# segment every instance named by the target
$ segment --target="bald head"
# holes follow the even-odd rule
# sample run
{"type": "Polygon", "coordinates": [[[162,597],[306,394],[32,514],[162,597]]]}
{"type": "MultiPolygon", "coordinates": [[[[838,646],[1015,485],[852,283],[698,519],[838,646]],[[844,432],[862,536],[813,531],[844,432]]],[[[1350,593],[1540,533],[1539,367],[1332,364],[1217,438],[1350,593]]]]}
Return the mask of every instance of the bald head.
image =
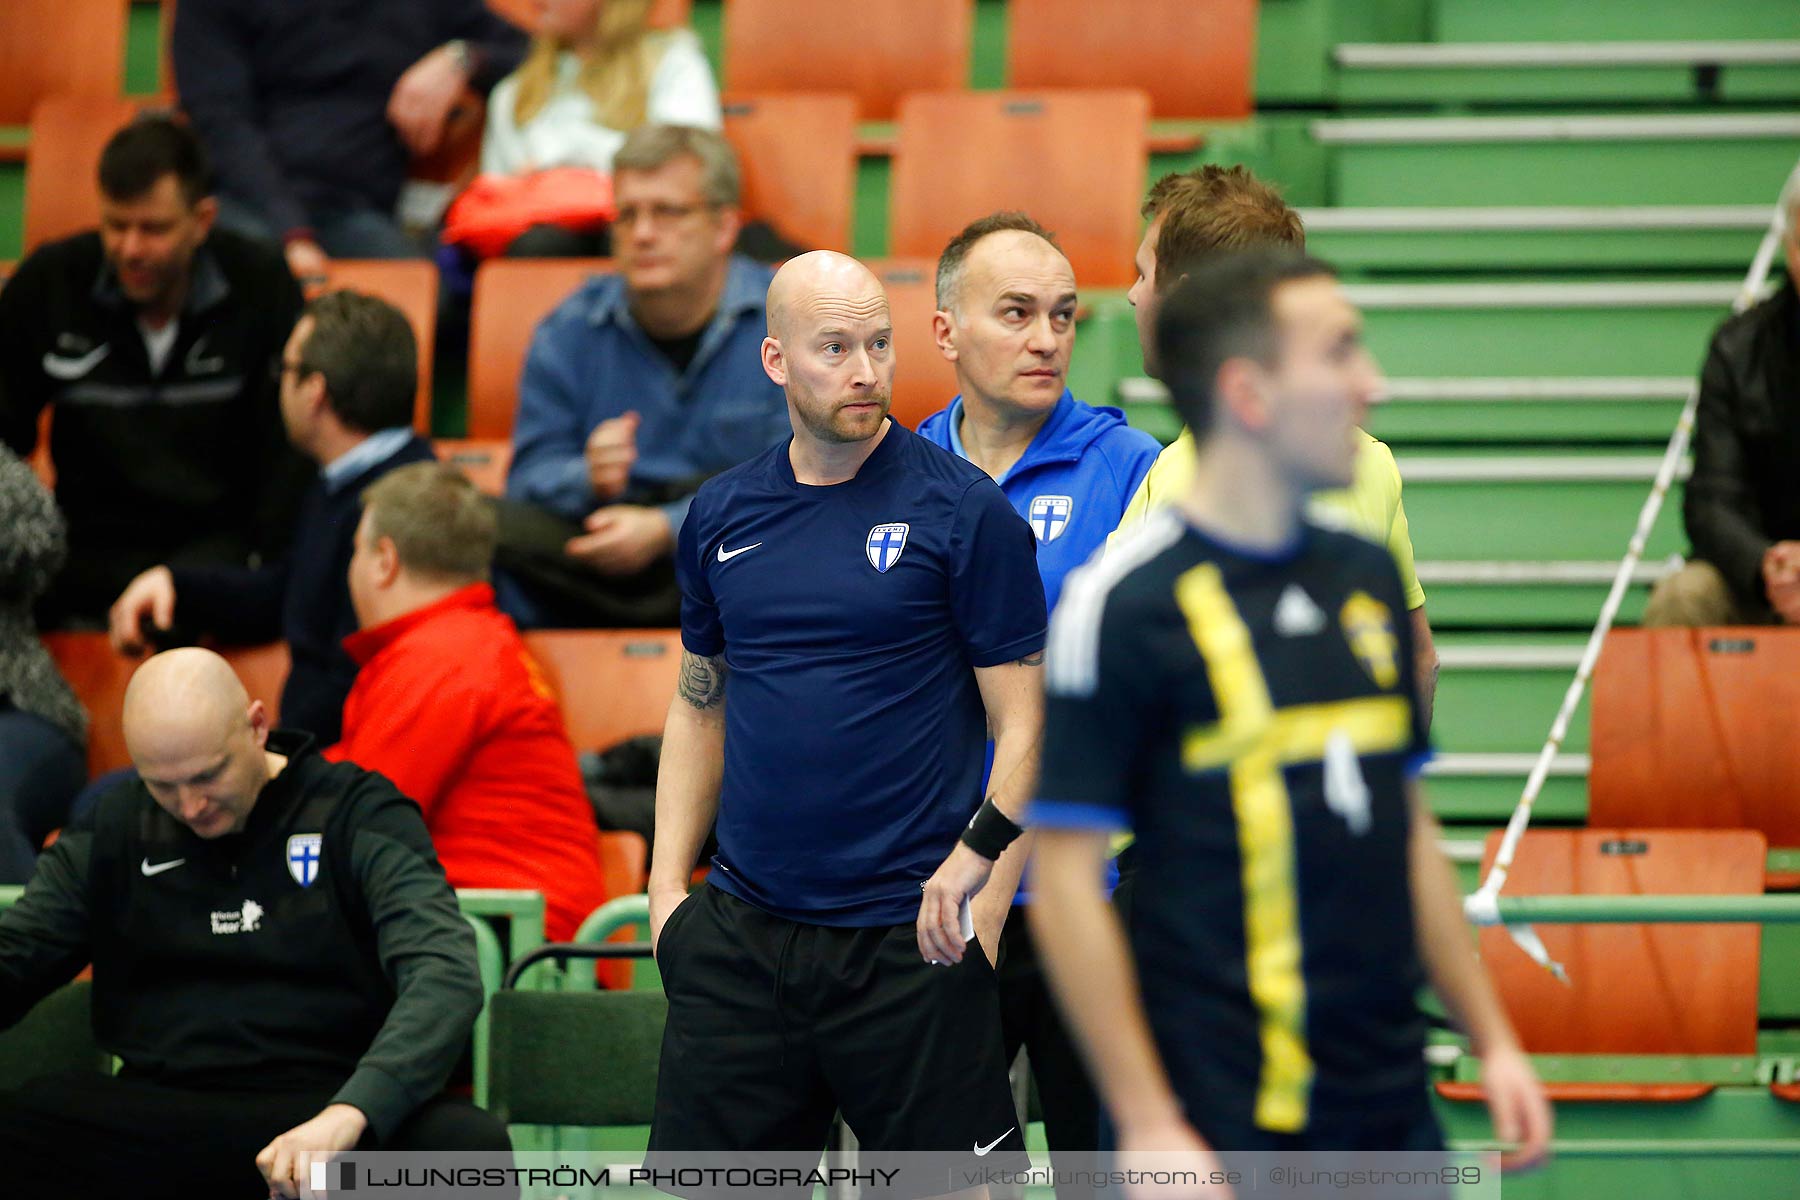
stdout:
{"type": "Polygon", "coordinates": [[[123,724],[128,744],[133,744],[147,736],[190,731],[218,731],[243,720],[249,703],[247,692],[227,662],[215,652],[198,648],[181,648],[156,655],[144,663],[132,676],[125,695],[123,724]]]}
{"type": "Polygon", "coordinates": [[[879,280],[868,268],[854,258],[833,251],[812,251],[790,260],[779,269],[771,282],[767,298],[768,332],[770,337],[783,341],[797,328],[796,322],[826,310],[841,310],[873,313],[877,307],[885,314],[887,303],[885,293],[879,280]]]}
{"type": "Polygon", "coordinates": [[[156,655],[139,667],[129,683],[124,700],[123,731],[135,767],[156,802],[200,836],[208,838],[239,831],[270,772],[262,750],[269,726],[263,703],[251,699],[228,663],[213,651],[187,647],[156,655]]]}
{"type": "Polygon", "coordinates": [[[894,364],[891,323],[885,291],[876,276],[855,259],[835,252],[819,251],[801,255],[783,266],[772,281],[767,298],[769,333],[762,346],[762,363],[767,376],[785,391],[796,440],[842,445],[865,442],[882,431],[890,403],[894,364]]]}

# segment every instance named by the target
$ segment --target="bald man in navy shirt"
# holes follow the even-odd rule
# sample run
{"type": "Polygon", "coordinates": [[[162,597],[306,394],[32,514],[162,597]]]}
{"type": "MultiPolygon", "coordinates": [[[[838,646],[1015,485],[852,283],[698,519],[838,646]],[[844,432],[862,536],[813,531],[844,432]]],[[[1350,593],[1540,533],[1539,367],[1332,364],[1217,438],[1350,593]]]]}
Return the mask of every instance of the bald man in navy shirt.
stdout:
{"type": "Polygon", "coordinates": [[[988,475],[887,419],[895,355],[886,299],[876,278],[851,258],[820,251],[790,261],[771,285],[763,368],[786,393],[793,439],[709,481],[695,497],[676,555],[683,596],[683,668],[664,734],[650,894],[652,932],[670,1003],[651,1142],[652,1155],[708,1150],[821,1150],[834,1112],[841,1110],[867,1153],[940,1150],[1003,1169],[1024,1159],[1007,1080],[991,961],[1026,851],[1014,822],[1034,785],[1046,609],[1030,530],[988,475]],[[686,881],[715,814],[719,847],[707,884],[689,896],[686,881]],[[980,794],[988,729],[996,741],[992,788],[980,794]]]}

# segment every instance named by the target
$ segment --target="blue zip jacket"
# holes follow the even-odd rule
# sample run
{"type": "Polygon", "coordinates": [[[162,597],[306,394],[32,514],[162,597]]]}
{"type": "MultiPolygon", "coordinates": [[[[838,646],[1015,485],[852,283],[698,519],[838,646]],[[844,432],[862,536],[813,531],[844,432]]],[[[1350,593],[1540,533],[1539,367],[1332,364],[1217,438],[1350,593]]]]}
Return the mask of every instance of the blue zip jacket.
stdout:
{"type": "MultiPolygon", "coordinates": [[[[1015,510],[1028,521],[1037,539],[1037,559],[1048,611],[1054,611],[1066,575],[1093,555],[1117,527],[1125,509],[1162,449],[1148,433],[1131,428],[1118,408],[1088,406],[1065,391],[1026,451],[998,483],[1015,510]]],[[[922,421],[917,432],[928,441],[967,459],[959,432],[963,402],[960,394],[944,409],[922,421]]],[[[1029,864],[1014,904],[1029,902],[1029,864]]],[[[1117,883],[1115,863],[1107,860],[1107,888],[1117,883]]],[[[983,780],[984,796],[994,748],[990,740],[983,780]]]]}
{"type": "Polygon", "coordinates": [[[694,489],[705,479],[754,457],[792,434],[784,392],[762,371],[761,345],[766,332],[765,299],[773,271],[748,259],[733,257],[717,309],[687,370],[679,374],[632,318],[624,278],[615,274],[594,276],[538,325],[522,372],[506,495],[578,521],[599,506],[591,485],[584,451],[587,437],[599,423],[634,409],[641,415],[636,458],[622,503],[658,503],[678,537],[694,489]],[[670,488],[691,493],[673,501],[655,500],[658,491],[670,488]]]}
{"type": "MultiPolygon", "coordinates": [[[[1131,428],[1118,408],[1087,406],[1065,390],[1046,422],[1017,463],[999,481],[1004,494],[1037,535],[1038,564],[1049,610],[1054,611],[1067,572],[1087,560],[1117,527],[1125,509],[1160,452],[1160,444],[1147,433],[1131,428]]],[[[948,407],[923,420],[917,433],[940,447],[967,459],[959,434],[963,400],[959,394],[948,407]]]]}

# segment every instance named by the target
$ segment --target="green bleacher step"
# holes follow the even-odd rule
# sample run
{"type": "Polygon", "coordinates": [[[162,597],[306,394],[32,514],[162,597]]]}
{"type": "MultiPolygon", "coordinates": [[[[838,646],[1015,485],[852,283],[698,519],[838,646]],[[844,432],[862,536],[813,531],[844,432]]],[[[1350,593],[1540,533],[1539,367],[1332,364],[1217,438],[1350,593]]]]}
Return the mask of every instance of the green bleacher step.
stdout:
{"type": "MultiPolygon", "coordinates": [[[[1612,584],[1619,563],[1611,560],[1583,561],[1417,561],[1416,572],[1427,593],[1427,609],[1435,628],[1527,628],[1592,629],[1612,584]]],[[[1631,575],[1617,619],[1622,624],[1637,624],[1652,587],[1668,568],[1660,562],[1638,562],[1631,575]]]]}
{"type": "Polygon", "coordinates": [[[1769,204],[1733,205],[1627,205],[1623,206],[1318,208],[1302,210],[1310,250],[1344,270],[1364,272],[1509,270],[1640,269],[1740,270],[1752,258],[1770,218],[1769,204]]]}
{"type": "Polygon", "coordinates": [[[1730,0],[1726,3],[1697,3],[1693,0],[1602,0],[1586,3],[1556,0],[1428,0],[1431,34],[1441,42],[1605,41],[1721,39],[1800,39],[1800,7],[1791,0],[1730,0]]]}
{"type": "MultiPolygon", "coordinates": [[[[1577,635],[1535,635],[1530,638],[1491,635],[1447,635],[1438,639],[1440,673],[1433,719],[1432,739],[1442,754],[1535,754],[1542,746],[1575,672],[1585,639],[1577,635]]],[[[1570,753],[1586,753],[1588,736],[1587,703],[1585,696],[1570,728],[1563,750],[1570,753]]]]}
{"type": "MultiPolygon", "coordinates": [[[[1593,1102],[1558,1104],[1552,1158],[1547,1169],[1506,1175],[1503,1194],[1509,1200],[1792,1200],[1800,1159],[1800,1105],[1773,1097],[1766,1085],[1722,1086],[1701,1100],[1682,1103],[1593,1102]]],[[[1436,1101],[1435,1109],[1451,1146],[1492,1146],[1492,1125],[1484,1104],[1436,1101]]]]}
{"type": "MultiPolygon", "coordinates": [[[[1711,334],[1739,292],[1735,281],[1616,283],[1490,282],[1458,283],[1350,284],[1346,293],[1363,310],[1366,339],[1385,372],[1394,377],[1691,376],[1697,372],[1711,334]]],[[[1129,306],[1100,299],[1083,329],[1078,359],[1096,339],[1113,357],[1112,380],[1142,373],[1135,339],[1109,335],[1112,324],[1134,332],[1129,306]]],[[[1100,369],[1090,360],[1082,369],[1100,369]]]]}
{"type": "Polygon", "coordinates": [[[1776,113],[1736,115],[1683,114],[1528,117],[1445,117],[1318,120],[1310,126],[1313,137],[1330,151],[1330,203],[1341,206],[1419,205],[1702,205],[1771,203],[1793,166],[1796,142],[1800,142],[1800,115],[1776,113]]]}
{"type": "MultiPolygon", "coordinates": [[[[1473,823],[1504,824],[1517,805],[1527,778],[1538,757],[1536,753],[1465,753],[1441,752],[1426,765],[1424,791],[1435,814],[1446,824],[1473,823]]],[[[1582,823],[1587,811],[1586,782],[1590,763],[1587,754],[1567,753],[1556,755],[1534,809],[1535,819],[1548,823],[1582,823]]],[[[1474,844],[1478,862],[1480,841],[1474,844]]]]}
{"type": "Polygon", "coordinates": [[[1506,282],[1351,284],[1345,292],[1363,310],[1366,340],[1386,373],[1396,376],[1560,376],[1693,375],[1697,372],[1712,333],[1741,291],[1738,281],[1656,281],[1602,283],[1506,282]]]}
{"type": "Polygon", "coordinates": [[[1333,49],[1339,103],[1461,104],[1468,103],[1686,103],[1800,98],[1800,41],[1782,40],[1689,41],[1413,43],[1342,43],[1333,49]]]}
{"type": "Polygon", "coordinates": [[[1368,430],[1395,447],[1409,444],[1550,442],[1560,445],[1584,442],[1664,443],[1673,431],[1681,408],[1694,386],[1692,377],[1676,375],[1574,378],[1391,378],[1382,401],[1372,409],[1368,430]]]}
{"type": "MultiPolygon", "coordinates": [[[[1624,553],[1661,462],[1656,454],[1590,453],[1580,455],[1448,453],[1424,456],[1404,451],[1396,456],[1404,484],[1403,498],[1418,561],[1508,561],[1525,563],[1617,561],[1624,553]]],[[[1685,467],[1662,505],[1646,547],[1645,562],[1663,561],[1684,548],[1679,481],[1685,477],[1685,467]]]]}
{"type": "MultiPolygon", "coordinates": [[[[1741,289],[1736,279],[1588,283],[1491,281],[1447,283],[1350,283],[1345,292],[1363,311],[1366,342],[1389,378],[1695,378],[1714,330],[1728,314],[1741,289]]],[[[1121,294],[1099,291],[1084,293],[1090,315],[1081,323],[1069,383],[1084,400],[1116,395],[1120,380],[1144,375],[1133,310],[1121,294]]]]}
{"type": "MultiPolygon", "coordinates": [[[[1585,378],[1389,378],[1383,399],[1373,407],[1366,428],[1391,446],[1544,442],[1565,445],[1582,442],[1655,444],[1667,442],[1694,381],[1686,376],[1622,376],[1585,378]]],[[[1168,410],[1168,391],[1158,380],[1130,374],[1117,382],[1113,400],[1127,409],[1134,423],[1154,428],[1162,420],[1176,421],[1171,409],[1159,417],[1154,410],[1168,410]]]]}
{"type": "MultiPolygon", "coordinates": [[[[1540,1054],[1531,1056],[1540,1078],[1547,1082],[1694,1083],[1753,1086],[1758,1082],[1759,1059],[1753,1055],[1708,1055],[1540,1054]]],[[[1472,1056],[1465,1056],[1457,1061],[1453,1077],[1460,1081],[1477,1082],[1481,1076],[1479,1060],[1472,1056]]]]}

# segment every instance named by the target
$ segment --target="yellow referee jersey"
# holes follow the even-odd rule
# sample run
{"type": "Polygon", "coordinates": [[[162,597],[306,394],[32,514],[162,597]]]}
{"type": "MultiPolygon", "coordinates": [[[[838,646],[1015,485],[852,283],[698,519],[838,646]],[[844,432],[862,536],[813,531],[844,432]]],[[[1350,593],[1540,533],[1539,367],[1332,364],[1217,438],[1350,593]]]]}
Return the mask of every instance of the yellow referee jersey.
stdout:
{"type": "MultiPolygon", "coordinates": [[[[1389,548],[1398,568],[1408,609],[1418,609],[1425,604],[1425,594],[1416,574],[1408,524],[1401,498],[1401,478],[1391,450],[1386,444],[1359,429],[1360,442],[1353,481],[1348,489],[1319,493],[1312,499],[1312,516],[1346,526],[1352,531],[1389,548]]],[[[1151,512],[1170,504],[1191,486],[1196,464],[1193,434],[1184,429],[1179,438],[1163,450],[1124,512],[1118,528],[1107,541],[1109,551],[1123,534],[1139,525],[1151,512]]]]}

